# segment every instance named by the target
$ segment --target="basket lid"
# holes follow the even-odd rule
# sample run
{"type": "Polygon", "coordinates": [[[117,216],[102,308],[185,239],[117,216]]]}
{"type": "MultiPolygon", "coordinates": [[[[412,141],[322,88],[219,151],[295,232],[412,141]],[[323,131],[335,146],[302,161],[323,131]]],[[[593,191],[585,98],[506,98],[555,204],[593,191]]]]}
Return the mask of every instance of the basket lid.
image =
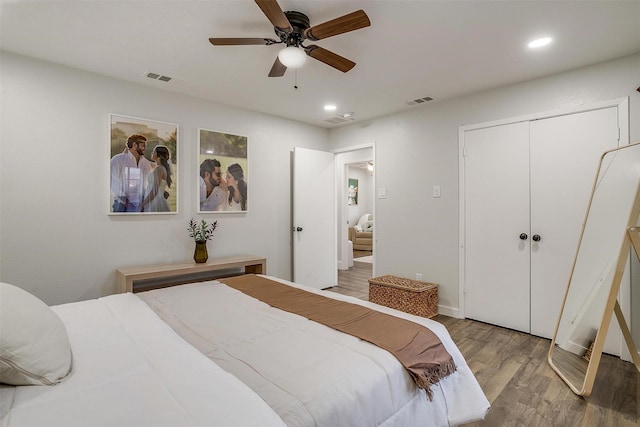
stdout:
{"type": "Polygon", "coordinates": [[[428,290],[438,286],[437,284],[410,279],[409,279],[391,275],[386,275],[382,276],[376,277],[368,280],[370,284],[385,286],[403,289],[415,292],[420,292],[428,290]]]}

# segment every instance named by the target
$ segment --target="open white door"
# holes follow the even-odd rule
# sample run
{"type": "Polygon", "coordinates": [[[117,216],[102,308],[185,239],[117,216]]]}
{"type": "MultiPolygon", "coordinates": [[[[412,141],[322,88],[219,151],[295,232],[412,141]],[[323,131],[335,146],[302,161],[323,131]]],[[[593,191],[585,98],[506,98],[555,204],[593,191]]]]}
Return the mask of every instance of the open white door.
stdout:
{"type": "Polygon", "coordinates": [[[337,284],[335,205],[335,183],[334,154],[327,152],[295,147],[293,163],[293,280],[298,283],[320,289],[331,287],[337,284]]]}

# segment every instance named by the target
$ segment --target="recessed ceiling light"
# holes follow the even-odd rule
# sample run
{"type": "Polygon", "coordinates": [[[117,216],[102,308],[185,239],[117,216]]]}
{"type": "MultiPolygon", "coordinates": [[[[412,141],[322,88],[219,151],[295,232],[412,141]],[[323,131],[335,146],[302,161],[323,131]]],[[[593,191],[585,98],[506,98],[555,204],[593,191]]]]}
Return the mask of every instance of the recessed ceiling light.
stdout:
{"type": "Polygon", "coordinates": [[[335,111],[337,109],[336,105],[330,104],[328,104],[324,106],[324,110],[327,111],[335,111]]]}
{"type": "Polygon", "coordinates": [[[529,43],[528,46],[530,48],[537,48],[545,46],[551,43],[552,39],[551,37],[543,37],[534,40],[529,43]]]}

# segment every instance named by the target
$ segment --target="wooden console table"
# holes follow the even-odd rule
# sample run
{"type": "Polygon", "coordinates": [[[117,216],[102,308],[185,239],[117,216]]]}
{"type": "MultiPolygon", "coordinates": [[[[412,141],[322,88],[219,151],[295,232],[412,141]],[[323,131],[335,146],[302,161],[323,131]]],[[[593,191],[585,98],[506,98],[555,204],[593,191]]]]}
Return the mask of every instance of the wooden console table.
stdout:
{"type": "Polygon", "coordinates": [[[221,277],[242,274],[266,274],[266,258],[251,256],[232,256],[234,257],[217,258],[211,259],[205,263],[188,262],[173,264],[164,264],[121,268],[116,270],[117,281],[116,286],[116,293],[138,292],[192,282],[210,280],[221,277]]]}

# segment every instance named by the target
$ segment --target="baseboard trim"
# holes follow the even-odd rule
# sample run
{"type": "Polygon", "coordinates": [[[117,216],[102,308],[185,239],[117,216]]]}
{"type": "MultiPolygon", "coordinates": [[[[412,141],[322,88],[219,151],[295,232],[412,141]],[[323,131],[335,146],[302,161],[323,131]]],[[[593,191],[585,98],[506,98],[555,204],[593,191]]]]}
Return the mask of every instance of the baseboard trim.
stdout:
{"type": "Polygon", "coordinates": [[[440,305],[438,307],[438,313],[444,315],[455,318],[463,318],[460,313],[460,311],[458,308],[454,308],[440,305]]]}

